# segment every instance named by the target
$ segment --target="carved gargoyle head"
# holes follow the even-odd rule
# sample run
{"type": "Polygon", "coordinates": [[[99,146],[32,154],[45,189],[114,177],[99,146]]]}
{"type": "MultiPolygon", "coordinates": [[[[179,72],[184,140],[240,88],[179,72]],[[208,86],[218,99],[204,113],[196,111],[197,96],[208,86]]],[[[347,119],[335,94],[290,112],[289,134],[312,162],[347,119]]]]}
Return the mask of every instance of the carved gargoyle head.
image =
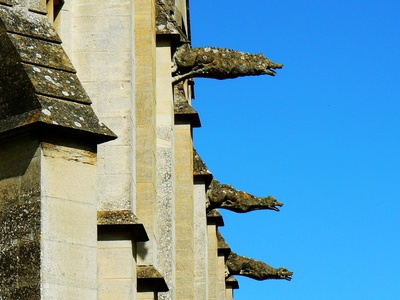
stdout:
{"type": "Polygon", "coordinates": [[[242,269],[240,270],[239,275],[247,276],[247,277],[258,280],[273,279],[284,279],[290,281],[292,278],[293,272],[289,271],[288,269],[283,267],[279,268],[274,268],[260,261],[255,260],[246,258],[244,258],[245,260],[242,265],[242,269]]]}
{"type": "Polygon", "coordinates": [[[232,251],[228,257],[226,261],[226,265],[229,271],[230,275],[242,275],[256,280],[279,279],[284,279],[290,281],[293,274],[294,273],[283,267],[279,268],[275,268],[261,261],[246,257],[238,255],[232,251]]]}
{"type": "Polygon", "coordinates": [[[277,275],[280,279],[284,279],[290,281],[292,278],[293,272],[290,271],[286,268],[278,268],[277,271],[277,275]]]}
{"type": "Polygon", "coordinates": [[[258,64],[255,64],[255,69],[258,70],[258,74],[266,74],[271,76],[275,76],[276,74],[276,69],[280,69],[284,66],[281,64],[273,62],[267,58],[262,54],[255,54],[254,57],[258,60],[258,64]]]}
{"type": "Polygon", "coordinates": [[[279,211],[281,210],[277,207],[282,207],[283,205],[283,203],[278,201],[277,199],[271,196],[267,196],[267,197],[261,199],[261,208],[267,207],[267,208],[275,211],[279,211]]]}

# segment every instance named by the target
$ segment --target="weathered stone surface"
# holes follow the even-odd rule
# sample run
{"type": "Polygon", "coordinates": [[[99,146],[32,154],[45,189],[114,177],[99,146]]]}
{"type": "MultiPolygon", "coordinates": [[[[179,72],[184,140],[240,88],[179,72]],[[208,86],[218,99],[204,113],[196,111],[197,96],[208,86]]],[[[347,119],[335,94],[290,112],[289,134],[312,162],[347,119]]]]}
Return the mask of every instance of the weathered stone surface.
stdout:
{"type": "Polygon", "coordinates": [[[168,287],[163,277],[160,272],[158,272],[156,268],[152,265],[141,265],[137,267],[137,277],[138,291],[147,292],[145,291],[164,292],[168,291],[168,287]]]}
{"type": "Polygon", "coordinates": [[[226,286],[229,288],[233,289],[237,289],[239,288],[239,284],[237,280],[234,276],[230,275],[232,276],[227,277],[225,281],[226,281],[226,286]]]}
{"type": "Polygon", "coordinates": [[[158,272],[156,268],[154,266],[150,265],[148,266],[144,265],[141,265],[137,266],[137,277],[141,279],[159,278],[163,278],[163,277],[160,272],[158,272]]]}
{"type": "Polygon", "coordinates": [[[8,37],[16,49],[20,56],[21,61],[28,63],[50,68],[55,69],[67,71],[75,73],[76,71],[65,52],[60,44],[53,43],[30,37],[20,36],[22,35],[7,33],[8,37]]]}
{"type": "Polygon", "coordinates": [[[114,210],[110,211],[97,211],[97,221],[98,225],[99,239],[102,240],[101,235],[106,232],[120,232],[118,233],[127,232],[136,242],[143,241],[148,241],[149,239],[145,229],[143,225],[135,215],[129,210],[114,210]]]}
{"type": "Polygon", "coordinates": [[[188,42],[187,34],[184,31],[182,27],[176,20],[174,17],[175,11],[175,7],[172,3],[166,4],[161,0],[156,0],[156,32],[158,36],[175,36],[182,42],[188,42]]]}
{"type": "Polygon", "coordinates": [[[0,0],[0,4],[12,5],[17,4],[18,0],[0,0]]]}
{"type": "Polygon", "coordinates": [[[189,103],[182,82],[178,82],[178,83],[174,85],[174,104],[175,124],[190,124],[194,127],[201,127],[201,124],[199,116],[197,112],[189,103]]]}
{"type": "Polygon", "coordinates": [[[204,175],[206,176],[211,175],[212,177],[212,174],[198,153],[195,149],[193,149],[194,159],[193,158],[194,169],[193,171],[194,175],[204,175]]]}
{"type": "Polygon", "coordinates": [[[58,98],[71,100],[71,101],[89,104],[91,103],[89,98],[76,75],[73,73],[27,64],[23,64],[24,70],[28,75],[34,88],[36,93],[58,98]]]}
{"type": "Polygon", "coordinates": [[[88,137],[98,139],[98,141],[106,141],[114,135],[104,124],[99,121],[90,106],[39,95],[35,97],[38,108],[0,120],[0,134],[2,134],[2,138],[7,136],[6,132],[11,132],[19,130],[40,130],[49,132],[58,130],[78,136],[88,137]]]}
{"type": "Polygon", "coordinates": [[[223,237],[220,231],[217,228],[217,232],[218,250],[218,255],[227,257],[230,254],[231,250],[230,246],[227,243],[223,237]]]}
{"type": "Polygon", "coordinates": [[[207,213],[207,224],[209,225],[224,226],[224,223],[222,215],[219,213],[218,209],[214,209],[208,212],[207,213]]]}
{"type": "Polygon", "coordinates": [[[128,224],[141,224],[138,218],[129,210],[115,210],[111,211],[98,211],[97,213],[97,217],[98,225],[107,225],[128,224]]]}
{"type": "Polygon", "coordinates": [[[24,298],[25,295],[39,295],[39,286],[40,268],[36,268],[40,263],[40,227],[39,223],[40,217],[40,202],[37,197],[30,199],[26,199],[26,201],[7,210],[0,214],[0,236],[2,240],[0,244],[0,299],[40,299],[35,297],[30,297],[24,298]]]}
{"type": "Polygon", "coordinates": [[[263,198],[254,196],[246,192],[236,190],[233,186],[225,184],[221,184],[218,180],[213,179],[209,188],[207,192],[207,199],[208,203],[207,210],[211,210],[217,208],[222,208],[230,210],[235,212],[242,213],[251,211],[255,210],[266,209],[272,210],[279,211],[279,207],[283,206],[283,203],[277,201],[274,197],[270,196],[263,198]]]}
{"type": "Polygon", "coordinates": [[[250,258],[240,256],[235,253],[231,252],[228,257],[226,263],[228,270],[229,274],[226,276],[233,275],[240,275],[248,277],[254,279],[258,280],[275,279],[280,279],[291,280],[293,273],[286,268],[280,268],[276,269],[263,262],[250,258]]]}
{"type": "MultiPolygon", "coordinates": [[[[182,118],[182,115],[185,115],[189,117],[196,118],[198,119],[198,114],[196,110],[186,101],[182,101],[184,102],[175,102],[174,108],[175,116],[179,114],[182,118]]],[[[193,126],[196,127],[200,127],[198,124],[197,126],[193,126]]],[[[198,121],[197,121],[196,124],[200,122],[198,121]]]]}
{"type": "Polygon", "coordinates": [[[102,123],[101,123],[89,105],[57,99],[40,95],[37,96],[37,97],[41,106],[41,114],[40,121],[49,124],[58,125],[65,127],[73,128],[80,131],[85,131],[102,135],[108,135],[113,133],[102,123]]]}
{"type": "Polygon", "coordinates": [[[222,48],[209,47],[199,48],[191,48],[187,43],[178,48],[173,57],[173,63],[172,72],[174,76],[173,82],[177,82],[190,77],[199,77],[219,79],[237,78],[243,76],[268,75],[275,76],[275,69],[281,69],[283,65],[271,61],[262,54],[253,54],[222,48]]]}
{"type": "Polygon", "coordinates": [[[0,147],[0,268],[0,299],[39,299],[39,288],[40,266],[40,220],[41,216],[40,209],[40,192],[39,180],[40,176],[39,161],[37,153],[38,142],[34,139],[25,139],[18,142],[2,143],[0,147]]]}
{"type": "Polygon", "coordinates": [[[186,101],[187,102],[176,102],[174,105],[175,119],[175,123],[179,124],[183,123],[187,124],[191,124],[193,128],[200,127],[201,127],[199,116],[196,110],[186,101]]]}
{"type": "Polygon", "coordinates": [[[59,43],[59,39],[54,29],[45,16],[30,12],[25,7],[15,6],[11,8],[0,6],[0,63],[0,127],[1,139],[20,131],[41,128],[45,125],[51,131],[55,131],[57,127],[64,132],[74,130],[77,136],[82,135],[97,141],[98,143],[113,139],[116,137],[107,127],[100,122],[89,105],[91,102],[76,75],[75,70],[59,43]]]}
{"type": "MultiPolygon", "coordinates": [[[[45,14],[46,14],[46,7],[47,6],[43,5],[42,0],[29,0],[29,10],[40,13],[45,14]]],[[[60,0],[56,0],[55,3],[60,2],[60,0]]],[[[65,0],[61,0],[63,1],[65,0]]]]}
{"type": "MultiPolygon", "coordinates": [[[[43,4],[42,0],[0,0],[0,4],[4,4],[12,6],[17,4],[26,8],[27,8],[31,11],[45,15],[47,13],[46,9],[46,5],[43,4]]],[[[54,0],[55,3],[65,0],[54,0]]]]}
{"type": "Polygon", "coordinates": [[[62,43],[54,27],[50,24],[45,15],[42,15],[30,12],[26,7],[16,6],[11,8],[2,6],[0,9],[0,33],[5,31],[33,37],[57,43],[62,43]]]}

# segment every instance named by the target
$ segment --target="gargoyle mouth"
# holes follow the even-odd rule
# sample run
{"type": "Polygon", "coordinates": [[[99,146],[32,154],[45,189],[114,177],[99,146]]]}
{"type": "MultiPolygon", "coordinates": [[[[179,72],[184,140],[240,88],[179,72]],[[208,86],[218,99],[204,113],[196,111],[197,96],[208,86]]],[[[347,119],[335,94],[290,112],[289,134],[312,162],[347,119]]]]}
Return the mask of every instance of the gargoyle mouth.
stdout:
{"type": "Polygon", "coordinates": [[[289,272],[285,274],[281,274],[281,278],[286,280],[290,281],[292,280],[293,272],[289,272]]]}
{"type": "Polygon", "coordinates": [[[275,205],[272,209],[275,211],[279,212],[281,210],[276,206],[282,207],[284,204],[280,202],[276,201],[275,205]]]}
{"type": "Polygon", "coordinates": [[[268,67],[266,71],[267,74],[273,76],[277,75],[276,74],[275,68],[276,69],[281,69],[283,66],[283,64],[273,63],[271,63],[268,67]]]}
{"type": "Polygon", "coordinates": [[[290,281],[291,281],[293,274],[294,273],[285,268],[280,268],[277,274],[280,277],[278,278],[284,279],[290,281]]]}
{"type": "Polygon", "coordinates": [[[282,64],[278,64],[273,62],[270,62],[268,65],[268,67],[266,71],[267,74],[273,76],[277,75],[276,74],[275,68],[276,69],[282,69],[283,67],[283,65],[282,64]]]}
{"type": "Polygon", "coordinates": [[[292,276],[291,278],[292,275],[286,277],[284,279],[288,281],[291,281],[292,280],[292,276]]]}

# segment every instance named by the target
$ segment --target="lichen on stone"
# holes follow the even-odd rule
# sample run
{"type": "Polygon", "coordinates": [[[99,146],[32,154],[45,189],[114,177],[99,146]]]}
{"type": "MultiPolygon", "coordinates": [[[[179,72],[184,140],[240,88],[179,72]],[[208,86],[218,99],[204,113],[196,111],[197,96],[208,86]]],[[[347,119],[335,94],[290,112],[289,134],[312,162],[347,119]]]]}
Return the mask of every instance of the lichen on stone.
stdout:
{"type": "Polygon", "coordinates": [[[275,69],[281,69],[284,65],[273,62],[260,53],[256,54],[247,53],[225,48],[207,47],[191,48],[189,44],[184,44],[177,49],[173,56],[172,63],[172,73],[174,76],[173,81],[176,82],[192,77],[198,77],[220,79],[236,78],[243,76],[247,76],[266,75],[275,76],[275,69]]]}
{"type": "Polygon", "coordinates": [[[217,208],[222,208],[230,210],[239,213],[243,213],[255,210],[267,209],[270,210],[279,211],[279,207],[283,206],[283,203],[279,202],[278,200],[271,196],[263,197],[258,197],[248,193],[235,189],[232,185],[222,184],[217,180],[213,179],[207,192],[207,204],[208,202],[207,210],[211,210],[217,208]]]}
{"type": "Polygon", "coordinates": [[[226,263],[227,268],[228,272],[227,276],[232,275],[240,275],[248,277],[254,279],[258,280],[277,279],[284,279],[290,281],[292,278],[293,272],[289,271],[288,269],[283,267],[279,268],[275,268],[261,261],[246,257],[238,255],[232,251],[228,257],[226,263]]]}

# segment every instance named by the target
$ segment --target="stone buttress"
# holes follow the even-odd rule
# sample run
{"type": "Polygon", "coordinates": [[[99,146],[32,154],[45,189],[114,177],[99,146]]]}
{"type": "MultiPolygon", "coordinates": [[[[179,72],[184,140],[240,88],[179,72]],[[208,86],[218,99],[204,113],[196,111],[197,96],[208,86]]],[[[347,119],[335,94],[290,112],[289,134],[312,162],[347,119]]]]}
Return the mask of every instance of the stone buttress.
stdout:
{"type": "Polygon", "coordinates": [[[45,15],[46,10],[40,1],[0,1],[0,199],[0,299],[95,299],[97,295],[96,245],[97,241],[96,198],[96,149],[98,144],[117,138],[113,132],[100,122],[91,107],[91,102],[77,77],[76,72],[60,44],[61,40],[45,15]]]}

